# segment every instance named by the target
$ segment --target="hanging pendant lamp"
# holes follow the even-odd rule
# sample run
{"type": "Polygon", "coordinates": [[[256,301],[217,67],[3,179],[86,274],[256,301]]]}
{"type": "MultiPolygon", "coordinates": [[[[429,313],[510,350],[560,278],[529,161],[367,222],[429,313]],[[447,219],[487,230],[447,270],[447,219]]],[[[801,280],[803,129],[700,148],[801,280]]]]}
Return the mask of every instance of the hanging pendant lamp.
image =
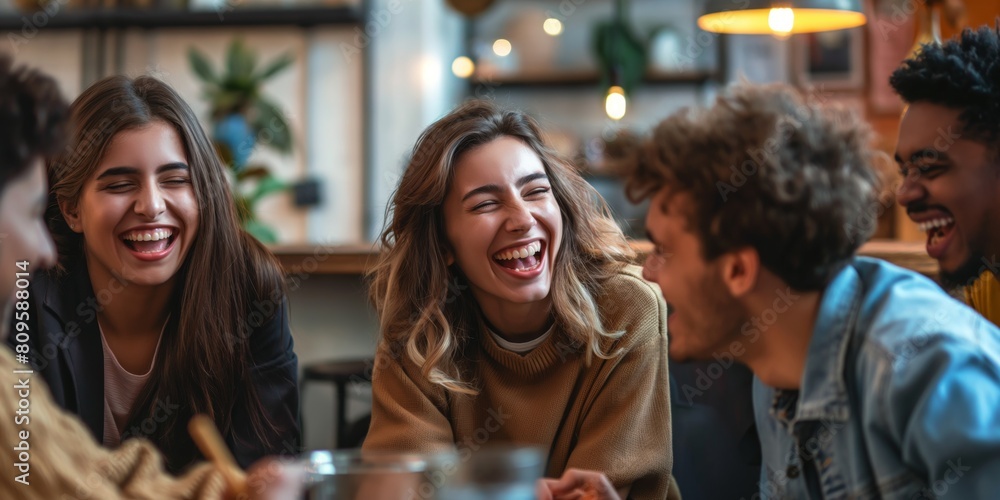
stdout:
{"type": "Polygon", "coordinates": [[[705,12],[698,20],[698,26],[705,31],[732,34],[763,34],[784,35],[846,29],[866,24],[866,17],[863,12],[861,0],[707,0],[705,12]]]}

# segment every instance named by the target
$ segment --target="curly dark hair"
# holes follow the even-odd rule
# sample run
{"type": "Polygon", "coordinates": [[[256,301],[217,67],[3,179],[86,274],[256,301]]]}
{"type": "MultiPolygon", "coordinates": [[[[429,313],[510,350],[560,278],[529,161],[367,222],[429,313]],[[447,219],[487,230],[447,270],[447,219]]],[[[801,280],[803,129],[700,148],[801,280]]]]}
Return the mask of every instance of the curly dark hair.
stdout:
{"type": "Polygon", "coordinates": [[[60,92],[57,84],[51,77],[23,66],[14,69],[12,58],[0,54],[0,191],[8,182],[24,173],[36,158],[49,159],[64,147],[67,133],[66,124],[69,113],[69,105],[60,92]]]}
{"type": "Polygon", "coordinates": [[[891,75],[889,83],[906,103],[927,102],[962,111],[959,118],[963,125],[963,132],[973,139],[991,145],[994,152],[1000,149],[1000,144],[997,140],[1000,135],[1000,20],[995,28],[984,26],[976,30],[967,28],[957,37],[939,45],[926,43],[917,55],[906,60],[891,75]]]}
{"type": "Polygon", "coordinates": [[[839,106],[821,106],[785,85],[739,85],[719,97],[712,108],[699,111],[683,110],[662,121],[638,151],[626,186],[630,197],[637,202],[668,186],[672,195],[683,191],[691,195],[695,207],[686,215],[689,229],[701,239],[703,255],[708,261],[743,246],[757,249],[762,265],[798,291],[816,290],[824,287],[874,231],[883,176],[874,161],[882,154],[870,148],[870,129],[852,113],[839,106]]]}

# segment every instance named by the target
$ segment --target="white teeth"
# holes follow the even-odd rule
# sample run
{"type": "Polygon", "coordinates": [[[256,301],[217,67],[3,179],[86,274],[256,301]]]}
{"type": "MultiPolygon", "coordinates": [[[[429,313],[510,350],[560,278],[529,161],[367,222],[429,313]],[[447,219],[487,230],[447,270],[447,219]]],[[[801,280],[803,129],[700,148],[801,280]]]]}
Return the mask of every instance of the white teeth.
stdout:
{"type": "Polygon", "coordinates": [[[172,230],[159,228],[151,231],[137,231],[128,233],[123,236],[123,239],[130,241],[157,241],[168,238],[172,236],[172,230]]]}
{"type": "Polygon", "coordinates": [[[494,258],[498,260],[508,260],[518,258],[525,258],[538,252],[541,250],[541,246],[540,242],[533,242],[521,248],[502,252],[495,255],[494,258]]]}
{"type": "Polygon", "coordinates": [[[927,232],[940,227],[944,227],[950,225],[954,223],[954,219],[950,217],[946,217],[918,223],[918,228],[923,232],[927,232]]]}

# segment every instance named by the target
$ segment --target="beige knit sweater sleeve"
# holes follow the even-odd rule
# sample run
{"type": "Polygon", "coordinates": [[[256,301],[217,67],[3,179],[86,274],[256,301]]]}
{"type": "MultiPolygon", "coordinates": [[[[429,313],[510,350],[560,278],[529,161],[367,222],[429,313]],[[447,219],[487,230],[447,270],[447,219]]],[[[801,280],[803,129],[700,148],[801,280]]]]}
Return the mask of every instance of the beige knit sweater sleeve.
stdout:
{"type": "Polygon", "coordinates": [[[54,403],[40,375],[13,373],[26,367],[15,360],[9,349],[0,348],[0,438],[2,442],[3,474],[0,484],[0,499],[45,500],[93,499],[102,500],[129,499],[221,499],[225,488],[221,475],[207,463],[196,467],[180,477],[173,477],[163,470],[161,456],[150,442],[138,439],[128,440],[115,450],[108,450],[100,446],[77,418],[66,413],[54,403]]]}
{"type": "Polygon", "coordinates": [[[369,432],[363,444],[364,451],[405,452],[420,453],[436,450],[454,449],[454,438],[451,425],[447,416],[447,400],[443,389],[429,382],[422,375],[418,367],[404,354],[393,352],[381,345],[377,354],[373,373],[372,418],[369,432]]]}
{"type": "Polygon", "coordinates": [[[624,355],[608,360],[601,360],[600,377],[605,381],[596,383],[597,392],[589,396],[588,407],[579,428],[578,440],[568,460],[567,467],[603,471],[617,488],[628,490],[632,499],[664,499],[671,483],[672,455],[666,315],[666,305],[657,287],[639,278],[635,272],[629,272],[616,280],[609,294],[598,299],[608,330],[626,332],[614,346],[622,348],[624,355]]]}

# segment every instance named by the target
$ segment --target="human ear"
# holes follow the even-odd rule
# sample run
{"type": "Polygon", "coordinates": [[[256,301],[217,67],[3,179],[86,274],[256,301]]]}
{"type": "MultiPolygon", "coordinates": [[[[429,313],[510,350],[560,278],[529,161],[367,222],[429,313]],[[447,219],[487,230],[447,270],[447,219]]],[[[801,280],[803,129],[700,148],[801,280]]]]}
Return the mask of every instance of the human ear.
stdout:
{"type": "Polygon", "coordinates": [[[753,247],[744,247],[728,253],[721,257],[722,261],[721,269],[723,282],[733,297],[741,297],[752,291],[756,287],[760,271],[760,261],[758,252],[753,247]]]}
{"type": "Polygon", "coordinates": [[[82,233],[82,226],[78,210],[78,204],[62,200],[58,202],[61,213],[71,230],[77,233],[82,233]]]}

